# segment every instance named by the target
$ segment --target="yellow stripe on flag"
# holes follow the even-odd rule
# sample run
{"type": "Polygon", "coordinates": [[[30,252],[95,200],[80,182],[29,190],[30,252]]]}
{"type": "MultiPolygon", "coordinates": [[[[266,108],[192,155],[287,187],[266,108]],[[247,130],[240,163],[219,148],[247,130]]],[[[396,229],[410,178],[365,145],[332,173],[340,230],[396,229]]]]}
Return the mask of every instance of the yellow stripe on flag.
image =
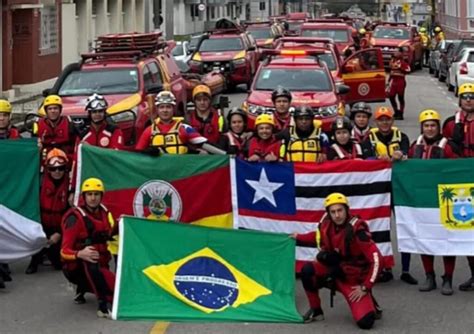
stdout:
{"type": "Polygon", "coordinates": [[[233,228],[233,217],[232,213],[227,213],[225,214],[224,214],[213,216],[206,217],[195,221],[190,224],[194,225],[210,227],[231,228],[233,228]]]}

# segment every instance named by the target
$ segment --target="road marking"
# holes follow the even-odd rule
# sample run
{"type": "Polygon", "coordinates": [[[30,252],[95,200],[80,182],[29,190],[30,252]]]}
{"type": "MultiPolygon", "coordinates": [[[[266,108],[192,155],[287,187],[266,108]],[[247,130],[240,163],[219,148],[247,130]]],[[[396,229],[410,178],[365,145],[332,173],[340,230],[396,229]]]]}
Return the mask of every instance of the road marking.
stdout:
{"type": "Polygon", "coordinates": [[[157,321],[151,329],[149,333],[150,334],[165,334],[168,327],[169,327],[170,323],[171,322],[167,322],[157,321]]]}

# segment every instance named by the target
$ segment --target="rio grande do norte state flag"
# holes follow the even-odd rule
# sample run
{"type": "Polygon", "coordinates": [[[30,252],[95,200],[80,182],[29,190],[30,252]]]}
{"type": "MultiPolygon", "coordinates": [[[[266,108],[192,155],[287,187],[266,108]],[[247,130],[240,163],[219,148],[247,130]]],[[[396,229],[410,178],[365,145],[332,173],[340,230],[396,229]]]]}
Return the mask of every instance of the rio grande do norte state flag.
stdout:
{"type": "Polygon", "coordinates": [[[29,256],[36,253],[46,245],[46,237],[40,224],[39,195],[39,152],[36,141],[30,140],[0,140],[0,182],[1,186],[0,191],[0,263],[6,263],[29,256]]]}
{"type": "Polygon", "coordinates": [[[409,160],[404,162],[393,164],[393,172],[392,179],[399,250],[403,252],[437,255],[474,255],[474,159],[458,159],[452,160],[442,159],[440,160],[409,160]]]}
{"type": "Polygon", "coordinates": [[[125,217],[120,220],[120,246],[113,309],[113,319],[160,319],[174,321],[235,321],[258,322],[301,322],[301,317],[296,310],[295,301],[294,261],[295,241],[287,236],[260,232],[213,228],[183,224],[154,221],[131,217],[125,217]]]}

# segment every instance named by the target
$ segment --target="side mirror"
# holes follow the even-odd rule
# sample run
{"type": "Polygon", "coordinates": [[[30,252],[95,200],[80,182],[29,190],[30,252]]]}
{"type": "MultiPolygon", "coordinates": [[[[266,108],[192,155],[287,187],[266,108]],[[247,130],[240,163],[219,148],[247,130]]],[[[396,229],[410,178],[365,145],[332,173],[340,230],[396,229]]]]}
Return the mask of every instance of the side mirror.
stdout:
{"type": "Polygon", "coordinates": [[[147,94],[156,94],[162,91],[163,89],[163,85],[159,83],[155,84],[154,84],[148,87],[146,91],[147,94]]]}
{"type": "Polygon", "coordinates": [[[350,87],[346,85],[342,84],[337,86],[337,93],[341,95],[342,95],[346,94],[350,92],[350,87]]]}
{"type": "Polygon", "coordinates": [[[48,89],[44,89],[42,92],[43,97],[46,97],[50,95],[51,94],[51,90],[53,89],[49,88],[48,89]]]}

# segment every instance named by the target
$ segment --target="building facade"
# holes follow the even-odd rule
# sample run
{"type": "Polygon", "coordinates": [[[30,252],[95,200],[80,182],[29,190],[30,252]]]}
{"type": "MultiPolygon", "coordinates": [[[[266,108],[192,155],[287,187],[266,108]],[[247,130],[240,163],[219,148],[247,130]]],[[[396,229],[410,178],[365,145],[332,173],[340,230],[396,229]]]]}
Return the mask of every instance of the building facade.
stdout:
{"type": "Polygon", "coordinates": [[[436,20],[443,28],[448,38],[470,38],[474,37],[474,0],[437,0],[437,13],[436,20]]]}

